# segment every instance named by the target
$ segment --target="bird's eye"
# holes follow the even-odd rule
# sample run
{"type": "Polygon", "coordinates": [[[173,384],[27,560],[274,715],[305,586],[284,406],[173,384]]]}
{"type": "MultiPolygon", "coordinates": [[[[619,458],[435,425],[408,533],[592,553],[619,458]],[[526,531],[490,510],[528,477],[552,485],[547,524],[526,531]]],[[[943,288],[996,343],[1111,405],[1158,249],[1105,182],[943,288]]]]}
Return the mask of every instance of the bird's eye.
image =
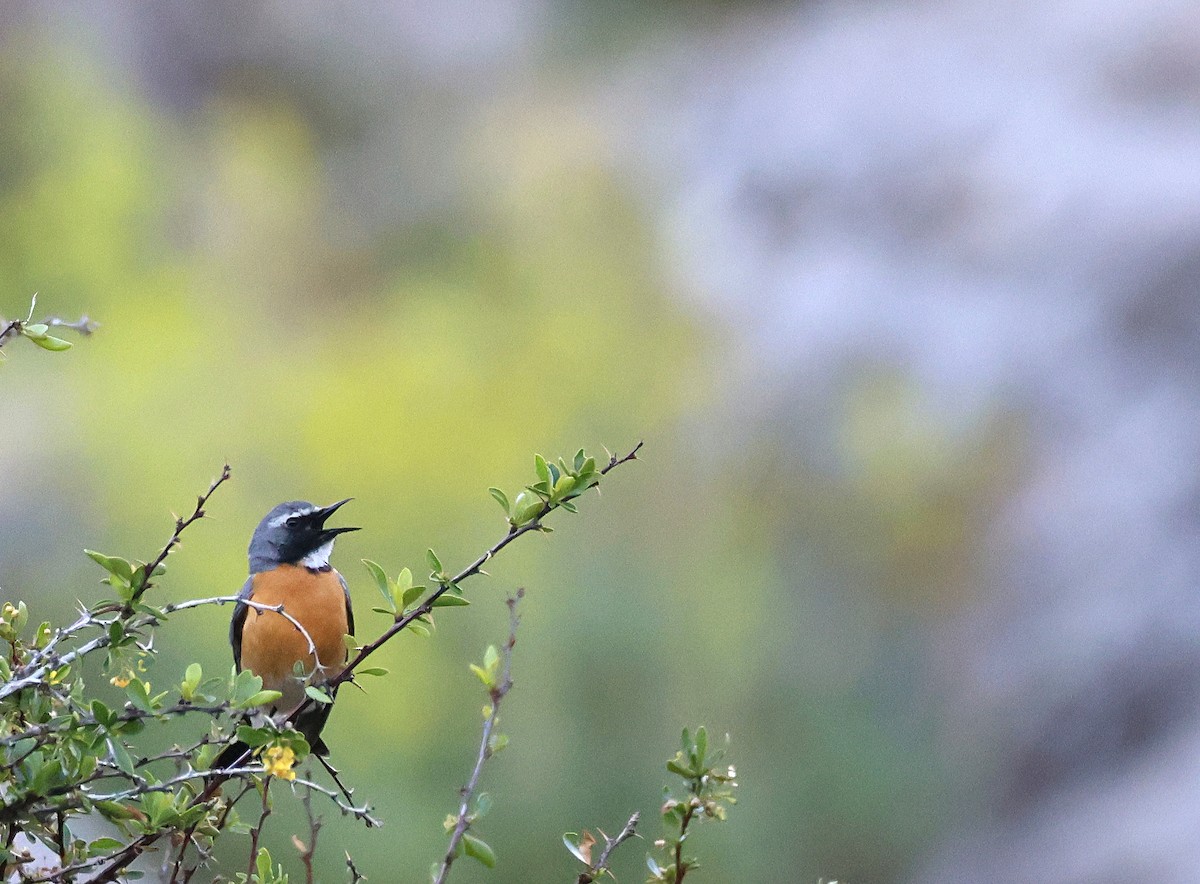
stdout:
{"type": "Polygon", "coordinates": [[[298,525],[300,521],[300,516],[294,515],[287,518],[286,523],[289,527],[294,527],[298,525]]]}

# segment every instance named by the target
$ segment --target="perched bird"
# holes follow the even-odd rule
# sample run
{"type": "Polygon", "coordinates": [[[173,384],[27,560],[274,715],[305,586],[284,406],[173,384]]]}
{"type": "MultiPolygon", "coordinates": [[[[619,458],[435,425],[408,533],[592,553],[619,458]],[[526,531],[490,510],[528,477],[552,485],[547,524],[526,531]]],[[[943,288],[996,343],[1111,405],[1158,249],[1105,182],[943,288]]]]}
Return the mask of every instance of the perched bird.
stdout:
{"type": "MultiPolygon", "coordinates": [[[[290,714],[306,699],[305,685],[320,685],[339,674],[347,662],[347,649],[342,636],[354,633],[354,622],[349,591],[344,579],[329,563],[336,536],[359,529],[352,527],[326,528],[326,520],[350,499],[321,507],[302,501],[284,502],[273,508],[255,529],[248,551],[250,575],[237,598],[271,606],[283,604],[283,611],[301,625],[316,648],[315,659],[307,639],[286,616],[238,602],[233,613],[229,634],[236,670],[248,669],[263,680],[263,689],[279,691],[282,695],[269,710],[277,718],[290,714]],[[296,663],[302,664],[304,676],[297,677],[296,663]]],[[[331,704],[312,704],[293,725],[306,738],[315,754],[324,755],[329,752],[320,735],[331,710],[331,704]]],[[[238,741],[225,749],[214,764],[217,769],[232,766],[248,749],[238,741]]]]}

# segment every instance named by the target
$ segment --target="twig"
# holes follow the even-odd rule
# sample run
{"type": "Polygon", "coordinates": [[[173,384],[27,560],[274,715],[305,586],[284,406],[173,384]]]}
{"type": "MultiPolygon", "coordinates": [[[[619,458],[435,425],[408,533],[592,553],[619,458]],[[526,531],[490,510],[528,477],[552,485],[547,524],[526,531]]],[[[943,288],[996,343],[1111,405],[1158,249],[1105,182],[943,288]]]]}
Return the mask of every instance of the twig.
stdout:
{"type": "Polygon", "coordinates": [[[313,815],[310,789],[304,793],[301,799],[309,826],[309,840],[307,844],[301,841],[297,836],[293,836],[293,842],[301,854],[301,861],[305,868],[306,884],[314,884],[313,860],[315,853],[319,833],[322,823],[322,819],[313,815]]]}
{"type": "MultiPolygon", "coordinates": [[[[80,319],[73,322],[64,320],[54,316],[47,317],[41,320],[41,324],[51,327],[62,328],[69,328],[84,336],[90,336],[99,325],[93,321],[85,313],[80,319]]],[[[37,301],[37,292],[31,298],[30,309],[25,320],[16,319],[6,323],[0,318],[0,323],[4,326],[0,331],[0,347],[4,346],[6,339],[21,333],[23,328],[32,324],[32,319],[37,301]]]]}
{"type": "Polygon", "coordinates": [[[605,839],[605,846],[597,862],[579,875],[576,884],[590,884],[607,873],[611,874],[609,867],[610,856],[616,847],[636,834],[636,827],[639,821],[639,812],[634,812],[618,835],[614,838],[609,838],[603,831],[599,832],[605,839]]]}
{"type": "Polygon", "coordinates": [[[358,884],[358,882],[367,880],[365,876],[361,875],[356,867],[350,854],[348,851],[344,851],[346,864],[351,877],[350,884],[358,884]]]}
{"type": "MultiPolygon", "coordinates": [[[[179,542],[181,534],[186,528],[205,515],[203,508],[217,488],[230,478],[231,472],[229,465],[225,464],[219,477],[211,483],[208,491],[199,496],[196,508],[188,518],[182,519],[177,517],[173,534],[151,563],[138,567],[144,575],[140,585],[134,592],[130,600],[122,606],[116,621],[96,621],[96,625],[104,625],[105,633],[54,660],[43,658],[33,664],[34,668],[24,667],[26,675],[12,678],[0,686],[0,701],[22,690],[42,683],[45,677],[52,669],[60,668],[112,643],[106,629],[113,622],[127,621],[133,613],[133,606],[152,584],[151,577],[179,542]]],[[[86,614],[71,629],[85,625],[91,622],[86,614]]],[[[131,625],[135,628],[153,623],[153,617],[131,625]]]]}
{"type": "Polygon", "coordinates": [[[316,666],[321,669],[320,662],[314,640],[302,624],[294,617],[285,610],[285,603],[271,605],[233,596],[219,596],[210,598],[191,600],[178,603],[169,604],[163,607],[163,611],[168,614],[205,605],[216,604],[223,604],[233,602],[242,604],[261,612],[274,612],[285,618],[300,633],[307,643],[307,652],[313,656],[316,666]]]}
{"type": "Polygon", "coordinates": [[[309,780],[298,777],[291,781],[294,785],[300,785],[324,795],[332,800],[338,807],[343,814],[352,816],[362,821],[369,827],[377,827],[382,826],[382,821],[371,815],[369,805],[365,804],[360,807],[353,806],[353,804],[344,803],[336,792],[309,780]]]}
{"type": "Polygon", "coordinates": [[[193,523],[205,516],[204,507],[215,491],[231,477],[231,467],[227,462],[223,467],[220,476],[211,483],[207,492],[198,496],[196,506],[192,514],[185,519],[176,516],[175,528],[173,533],[156,557],[149,563],[145,565],[143,580],[123,609],[127,615],[133,611],[132,607],[151,586],[154,573],[179,543],[182,532],[193,523]]]}
{"type": "Polygon", "coordinates": [[[70,329],[85,337],[89,336],[94,333],[100,324],[90,318],[87,314],[82,314],[79,320],[71,321],[67,321],[55,316],[50,316],[43,319],[42,324],[53,327],[70,329]]]}
{"type": "MultiPolygon", "coordinates": [[[[318,755],[313,755],[322,765],[336,784],[349,805],[353,806],[353,796],[354,790],[347,787],[340,778],[339,772],[324,756],[318,755]]],[[[367,820],[368,827],[372,827],[375,821],[367,820]]]]}
{"type": "Polygon", "coordinates": [[[680,835],[675,844],[674,855],[674,865],[676,872],[675,882],[681,882],[690,868],[689,864],[684,863],[682,855],[683,846],[686,836],[688,827],[696,809],[695,804],[689,801],[687,809],[680,823],[680,835]]]}
{"type": "MultiPolygon", "coordinates": [[[[484,565],[503,549],[519,537],[532,531],[540,531],[542,527],[541,520],[556,507],[547,501],[532,520],[518,528],[510,526],[508,533],[457,575],[446,580],[420,605],[397,619],[380,637],[359,649],[358,653],[339,674],[327,682],[326,689],[333,689],[343,682],[353,679],[354,670],[376,651],[413,622],[429,614],[434,606],[434,602],[453,587],[481,572],[484,565]]],[[[644,443],[640,440],[633,449],[621,458],[611,454],[609,463],[598,472],[602,476],[628,461],[635,460],[644,443]]],[[[288,722],[294,722],[315,701],[307,699],[288,716],[288,722]]]]}
{"type": "Polygon", "coordinates": [[[3,347],[6,339],[18,333],[20,328],[23,324],[21,320],[12,320],[4,325],[3,329],[0,329],[0,347],[3,347]]]}
{"type": "Polygon", "coordinates": [[[265,822],[271,813],[271,803],[269,797],[269,790],[273,777],[267,777],[262,782],[262,808],[258,822],[251,830],[251,840],[247,872],[247,879],[253,878],[260,837],[265,822]]]}
{"type": "Polygon", "coordinates": [[[510,620],[509,637],[502,650],[503,667],[500,679],[490,688],[491,709],[483,724],[481,739],[474,767],[467,783],[460,791],[460,801],[455,824],[446,852],[433,884],[444,884],[455,859],[459,845],[471,823],[469,804],[477,786],[484,763],[493,756],[491,738],[498,717],[500,704],[512,687],[511,674],[512,652],[516,642],[516,633],[520,621],[517,611],[517,605],[524,595],[524,589],[518,589],[516,596],[507,599],[510,620]]]}

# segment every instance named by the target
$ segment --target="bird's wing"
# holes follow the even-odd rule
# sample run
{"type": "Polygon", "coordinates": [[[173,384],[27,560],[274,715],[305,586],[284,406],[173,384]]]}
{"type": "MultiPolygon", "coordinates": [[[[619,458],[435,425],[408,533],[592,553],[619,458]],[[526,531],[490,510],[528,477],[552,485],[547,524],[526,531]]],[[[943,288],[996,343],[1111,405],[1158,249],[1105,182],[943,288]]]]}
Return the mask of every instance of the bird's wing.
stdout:
{"type": "Polygon", "coordinates": [[[348,627],[348,633],[353,635],[355,631],[355,627],[350,594],[347,583],[340,572],[336,572],[343,589],[345,596],[346,611],[348,627]]]}
{"type": "MultiPolygon", "coordinates": [[[[236,669],[241,672],[242,633],[249,607],[239,602],[235,606],[231,621],[229,635],[236,669]]],[[[253,588],[253,574],[246,581],[237,597],[240,600],[249,598],[253,588]]]]}

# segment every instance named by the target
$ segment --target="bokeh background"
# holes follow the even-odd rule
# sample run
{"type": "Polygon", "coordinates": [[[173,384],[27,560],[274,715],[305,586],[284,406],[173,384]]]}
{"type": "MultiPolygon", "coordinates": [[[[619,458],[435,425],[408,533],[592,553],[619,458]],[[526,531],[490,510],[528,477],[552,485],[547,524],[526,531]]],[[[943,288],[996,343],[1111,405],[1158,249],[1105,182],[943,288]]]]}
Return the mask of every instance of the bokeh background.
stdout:
{"type": "MultiPolygon", "coordinates": [[[[467,562],[504,530],[487,486],[520,487],[533,455],[647,445],[582,512],[506,553],[429,641],[404,636],[382,655],[393,676],[341,697],[328,734],[337,760],[388,823],[369,833],[329,814],[320,841],[321,880],[341,880],[345,848],[373,881],[423,881],[478,739],[480,694],[465,664],[505,634],[504,593],[529,588],[504,725],[513,742],[484,772],[497,806],[479,829],[501,857],[495,873],[464,861],[458,881],[567,881],[574,873],[560,833],[596,825],[614,832],[635,808],[653,839],[667,758],[686,723],[731,733],[743,798],[728,824],[697,831],[704,880],[718,882],[1200,881],[1200,614],[1196,592],[1200,561],[1200,11],[1187,0],[819,3],[422,0],[404,3],[7,3],[0,12],[0,315],[21,315],[37,290],[43,311],[99,319],[100,332],[61,356],[14,341],[0,370],[0,590],[56,617],[102,590],[81,548],[148,557],[226,459],[235,475],[171,561],[164,600],[236,591],[252,526],[278,500],[357,498],[343,513],[365,530],[341,539],[334,559],[350,578],[365,638],[382,628],[359,557],[419,569],[428,545],[449,565],[467,562]]],[[[154,683],[170,684],[193,659],[215,673],[229,666],[225,609],[179,615],[163,632],[154,683]]],[[[298,815],[280,810],[266,842],[295,871],[298,815]]],[[[644,844],[618,855],[620,880],[640,880],[644,844]]]]}

